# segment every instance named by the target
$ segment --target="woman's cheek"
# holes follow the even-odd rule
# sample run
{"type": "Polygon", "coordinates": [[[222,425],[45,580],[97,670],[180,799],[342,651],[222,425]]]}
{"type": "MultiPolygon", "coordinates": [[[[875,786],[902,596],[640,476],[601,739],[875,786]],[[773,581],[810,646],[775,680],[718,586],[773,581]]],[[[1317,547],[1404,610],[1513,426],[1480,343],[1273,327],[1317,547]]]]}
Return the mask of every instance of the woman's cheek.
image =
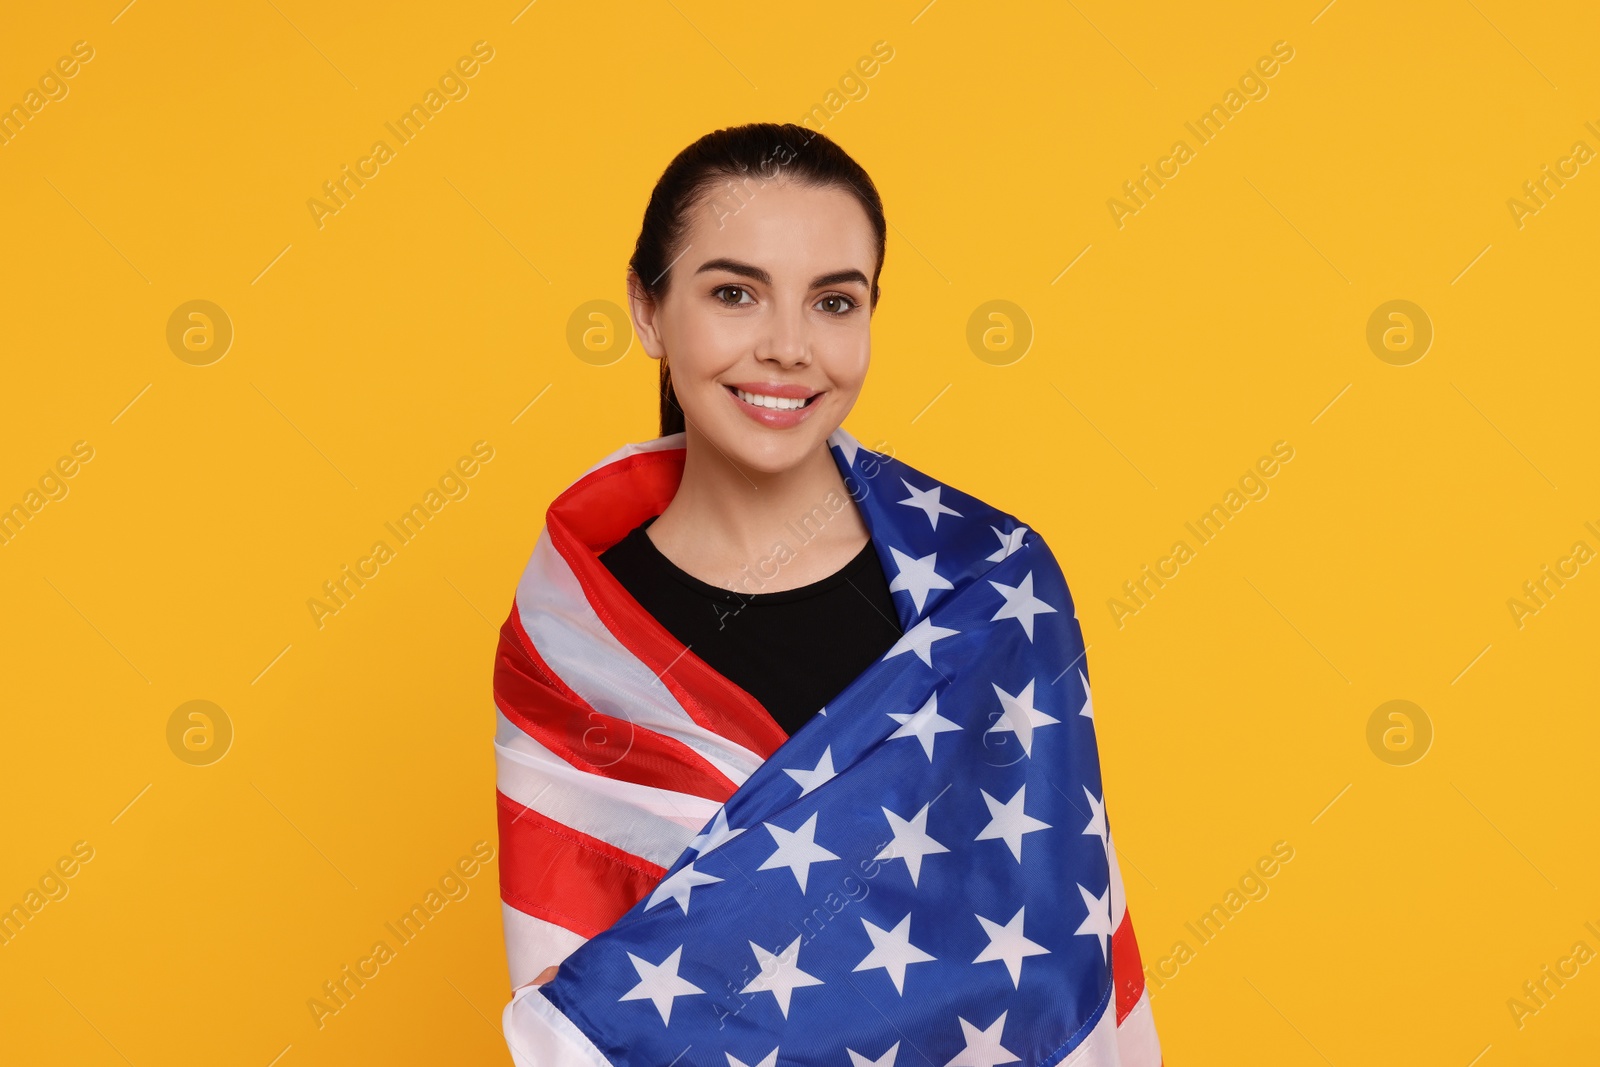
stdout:
{"type": "Polygon", "coordinates": [[[676,348],[669,350],[669,359],[674,349],[680,352],[684,366],[697,377],[706,378],[714,377],[727,367],[737,362],[742,344],[742,334],[737,324],[724,319],[709,317],[689,324],[676,348]]]}
{"type": "Polygon", "coordinates": [[[858,391],[863,384],[870,364],[870,344],[864,339],[835,361],[838,371],[830,375],[845,388],[858,391]]]}

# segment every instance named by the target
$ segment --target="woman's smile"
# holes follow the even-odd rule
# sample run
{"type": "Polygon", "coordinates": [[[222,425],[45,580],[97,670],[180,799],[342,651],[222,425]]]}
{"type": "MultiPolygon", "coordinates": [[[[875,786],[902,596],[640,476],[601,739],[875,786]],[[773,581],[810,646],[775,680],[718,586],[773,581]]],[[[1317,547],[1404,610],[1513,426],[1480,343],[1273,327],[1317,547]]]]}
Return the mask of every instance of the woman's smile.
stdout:
{"type": "Polygon", "coordinates": [[[792,427],[809,417],[823,392],[804,386],[790,384],[745,382],[736,384],[725,384],[724,389],[737,408],[751,419],[769,428],[780,429],[792,427]]]}

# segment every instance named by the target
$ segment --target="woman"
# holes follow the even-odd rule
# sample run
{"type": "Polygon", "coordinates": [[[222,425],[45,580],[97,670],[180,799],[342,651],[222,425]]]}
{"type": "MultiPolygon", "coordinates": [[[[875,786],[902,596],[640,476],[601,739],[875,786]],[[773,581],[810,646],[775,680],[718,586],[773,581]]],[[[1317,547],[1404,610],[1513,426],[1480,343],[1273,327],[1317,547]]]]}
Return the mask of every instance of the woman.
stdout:
{"type": "Polygon", "coordinates": [[[1160,1056],[1104,810],[1082,638],[1061,571],[1041,538],[1018,520],[857,441],[841,426],[865,382],[887,225],[870,177],[830,139],[793,125],[756,124],[713,132],[678,154],[655,186],[627,277],[634,327],[650,358],[660,359],[661,437],[610,454],[554,500],[503,631],[495,672],[502,901],[513,995],[502,1022],[517,1064],[1004,1064],[1158,1065],[1160,1056]]]}

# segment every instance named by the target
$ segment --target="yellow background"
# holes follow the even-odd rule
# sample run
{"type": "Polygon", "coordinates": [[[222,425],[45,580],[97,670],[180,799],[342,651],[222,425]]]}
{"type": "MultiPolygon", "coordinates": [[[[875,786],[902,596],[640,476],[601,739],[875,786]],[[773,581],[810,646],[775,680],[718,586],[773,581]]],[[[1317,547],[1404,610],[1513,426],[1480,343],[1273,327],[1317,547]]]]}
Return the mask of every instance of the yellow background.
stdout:
{"type": "Polygon", "coordinates": [[[492,864],[320,1030],[306,1005],[480,840],[495,841],[490,674],[496,633],[552,495],[611,449],[655,434],[654,366],[637,346],[607,367],[578,359],[566,341],[569,315],[592,299],[617,302],[649,187],[676,150],[719,125],[802,119],[880,39],[895,53],[823,127],[874,175],[892,223],[871,375],[848,430],[1041,529],[1063,564],[1086,630],[1113,824],[1145,961],[1195,949],[1153,1000],[1168,1064],[1550,1064],[1593,1057],[1600,1015],[1600,963],[1590,962],[1519,1028],[1506,1002],[1600,926],[1595,716],[1600,567],[1592,562],[1519,628],[1506,603],[1600,525],[1593,320],[1600,164],[1590,163],[1519,229],[1506,202],[1600,125],[1593,5],[1472,2],[1194,5],[817,3],[783,9],[677,0],[347,6],[264,0],[227,4],[111,1],[18,7],[0,38],[0,104],[19,100],[80,39],[95,55],[0,153],[4,222],[0,504],[16,503],[80,439],[95,455],[0,553],[4,629],[1,905],[19,901],[78,840],[95,855],[0,953],[1,1060],[103,1064],[509,1063],[497,1025],[508,990],[492,864]],[[469,487],[320,630],[305,605],[480,439],[496,450],[469,487]],[[1106,605],[1280,439],[1296,450],[1269,487],[1120,629],[1106,605]],[[480,39],[495,57],[320,230],[306,205],[480,39]],[[223,307],[236,335],[220,362],[192,367],[167,347],[168,316],[194,298],[223,307]],[[1368,316],[1393,298],[1423,307],[1436,335],[1420,362],[1389,366],[1365,342],[1368,316]],[[965,340],[973,309],[996,298],[1019,305],[1035,331],[1028,353],[1003,367],[978,359],[965,340]],[[219,763],[188,766],[167,745],[173,709],[196,698],[224,708],[236,735],[219,763]],[[1421,761],[1393,767],[1367,747],[1367,719],[1394,698],[1423,708],[1435,737],[1421,761]],[[1210,145],[1185,130],[1281,39],[1295,52],[1210,145]],[[1295,855],[1208,945],[1186,932],[1279,840],[1295,855]],[[1196,155],[1120,229],[1106,202],[1182,138],[1196,155]]]}

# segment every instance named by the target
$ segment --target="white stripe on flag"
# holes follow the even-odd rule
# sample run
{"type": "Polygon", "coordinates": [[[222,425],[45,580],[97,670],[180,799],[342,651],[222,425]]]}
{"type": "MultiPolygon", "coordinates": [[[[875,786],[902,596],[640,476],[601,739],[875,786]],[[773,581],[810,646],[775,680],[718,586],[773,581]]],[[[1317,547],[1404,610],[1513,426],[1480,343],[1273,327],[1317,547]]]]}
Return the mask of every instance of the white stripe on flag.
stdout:
{"type": "Polygon", "coordinates": [[[610,1063],[577,1027],[563,1015],[533,986],[518,991],[503,1012],[502,1025],[516,1067],[613,1067],[610,1063]]]}
{"type": "Polygon", "coordinates": [[[665,684],[610,632],[594,612],[572,571],[550,541],[548,530],[543,530],[517,589],[516,604],[520,619],[536,650],[563,682],[594,709],[642,729],[676,738],[704,758],[738,786],[763,762],[758,754],[696,723],[682,707],[665,684]]]}
{"type": "Polygon", "coordinates": [[[722,806],[716,800],[605,777],[574,767],[497,711],[496,756],[496,783],[499,791],[514,801],[560,823],[663,867],[669,867],[722,806]]]}
{"type": "Polygon", "coordinates": [[[502,917],[511,986],[515,988],[533,980],[548,967],[560,963],[588,939],[565,928],[520,911],[502,900],[502,917]]]}
{"type": "Polygon", "coordinates": [[[1162,1059],[1147,988],[1118,1028],[1117,1034],[1120,1057],[1120,1067],[1160,1067],[1162,1059]]]}

